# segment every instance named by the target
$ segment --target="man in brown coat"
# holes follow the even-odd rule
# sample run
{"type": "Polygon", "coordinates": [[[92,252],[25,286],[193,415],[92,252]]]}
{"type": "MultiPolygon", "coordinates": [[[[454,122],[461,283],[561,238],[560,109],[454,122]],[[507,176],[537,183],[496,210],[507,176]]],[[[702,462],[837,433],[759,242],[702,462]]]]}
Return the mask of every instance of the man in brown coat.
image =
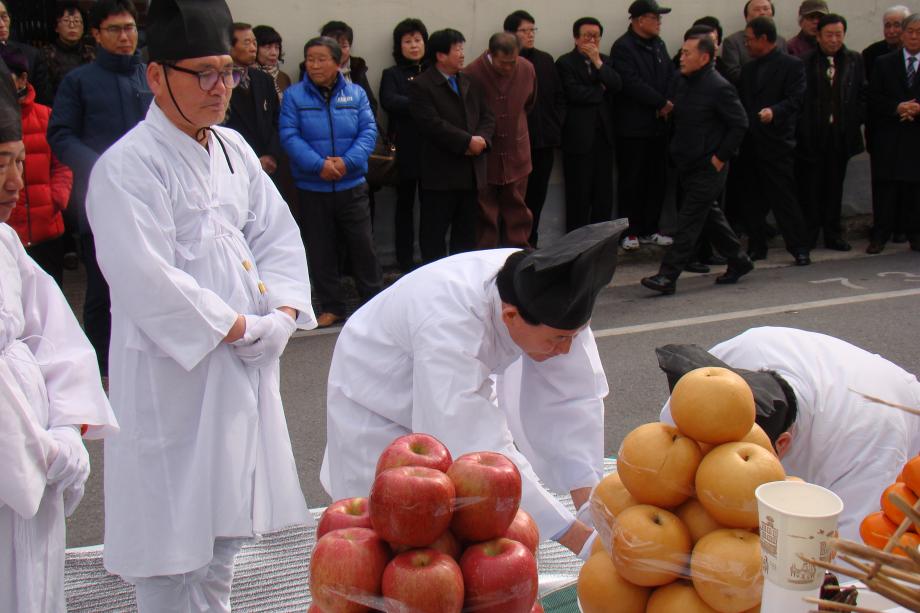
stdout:
{"type": "Polygon", "coordinates": [[[468,67],[467,74],[475,80],[485,92],[487,104],[495,117],[495,128],[491,149],[487,158],[487,185],[479,191],[478,248],[494,248],[499,246],[528,247],[533,217],[525,202],[528,178],[532,170],[527,116],[534,104],[536,91],[536,75],[532,64],[519,56],[519,44],[515,34],[501,32],[491,35],[488,49],[468,67]]]}

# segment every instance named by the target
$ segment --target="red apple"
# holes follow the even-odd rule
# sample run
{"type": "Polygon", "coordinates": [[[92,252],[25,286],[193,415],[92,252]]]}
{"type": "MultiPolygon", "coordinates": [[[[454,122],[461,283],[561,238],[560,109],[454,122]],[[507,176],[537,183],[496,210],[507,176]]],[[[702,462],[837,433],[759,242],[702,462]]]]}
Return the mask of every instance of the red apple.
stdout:
{"type": "Polygon", "coordinates": [[[448,449],[436,438],[427,434],[419,433],[413,433],[396,438],[379,456],[375,476],[390,468],[406,466],[421,466],[446,472],[452,462],[452,458],[448,449]]]}
{"type": "Polygon", "coordinates": [[[390,557],[389,548],[373,530],[366,528],[345,528],[329,532],[316,542],[310,564],[310,588],[315,606],[324,611],[340,613],[364,613],[372,608],[361,603],[380,596],[382,575],[390,557]]]}
{"type": "Polygon", "coordinates": [[[448,555],[458,562],[463,552],[463,547],[457,538],[452,533],[450,530],[446,530],[430,547],[448,555]]]}
{"type": "Polygon", "coordinates": [[[531,613],[538,592],[538,576],[536,560],[531,552],[522,543],[504,538],[500,538],[467,547],[461,559],[460,564],[464,582],[466,607],[479,613],[531,613]]]}
{"type": "Polygon", "coordinates": [[[452,557],[434,549],[428,548],[414,550],[398,555],[389,563],[384,571],[382,581],[382,591],[385,602],[384,610],[388,613],[401,613],[407,611],[414,613],[461,613],[464,601],[464,587],[462,574],[457,563],[452,557]]]}
{"type": "Polygon", "coordinates": [[[540,541],[540,537],[539,530],[534,520],[527,512],[522,509],[518,509],[514,519],[505,534],[505,537],[522,543],[536,556],[540,541]]]}
{"type": "Polygon", "coordinates": [[[388,469],[376,477],[369,498],[369,512],[373,528],[383,539],[396,546],[427,547],[434,543],[447,529],[452,519],[455,491],[451,479],[444,473],[435,469],[411,466],[388,469]]]}
{"type": "Polygon", "coordinates": [[[333,530],[350,527],[359,527],[368,528],[372,527],[367,509],[368,503],[367,498],[357,497],[337,501],[331,504],[323,513],[319,521],[316,531],[316,540],[333,530]]]}
{"type": "Polygon", "coordinates": [[[545,613],[544,609],[539,601],[536,601],[534,604],[532,609],[530,613],[545,613]]]}
{"type": "Polygon", "coordinates": [[[503,454],[491,452],[479,452],[464,455],[456,459],[447,472],[456,489],[456,507],[450,527],[455,536],[463,541],[480,542],[503,536],[513,521],[519,507],[521,496],[521,476],[516,466],[503,454]]]}

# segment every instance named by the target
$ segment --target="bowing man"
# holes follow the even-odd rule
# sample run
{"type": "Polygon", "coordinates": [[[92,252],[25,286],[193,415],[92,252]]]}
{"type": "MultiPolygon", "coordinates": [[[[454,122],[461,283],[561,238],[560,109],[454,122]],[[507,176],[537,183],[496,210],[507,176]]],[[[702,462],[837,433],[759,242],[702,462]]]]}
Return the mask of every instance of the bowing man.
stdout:
{"type": "MultiPolygon", "coordinates": [[[[659,365],[667,375],[671,390],[683,374],[698,367],[718,366],[731,369],[743,377],[751,387],[756,403],[756,422],[766,431],[787,473],[836,492],[845,506],[839,520],[840,537],[859,541],[859,524],[865,516],[878,509],[878,502],[885,487],[895,481],[904,464],[920,452],[920,423],[915,416],[870,400],[876,398],[911,407],[920,406],[920,385],[916,377],[884,358],[839,339],[818,333],[783,327],[755,327],[708,350],[692,345],[671,345],[657,349],[659,365]]],[[[669,403],[661,412],[661,420],[672,423],[669,403]]]]}
{"type": "Polygon", "coordinates": [[[20,109],[6,65],[0,60],[0,425],[0,571],[0,611],[27,613],[63,613],[66,609],[64,586],[65,518],[70,515],[80,502],[90,470],[89,457],[81,439],[81,429],[87,438],[101,438],[119,429],[102,387],[95,354],[56,283],[26,254],[14,230],[6,223],[24,186],[23,168],[25,157],[20,109]]]}
{"type": "Polygon", "coordinates": [[[110,378],[112,404],[124,427],[106,446],[106,523],[104,563],[108,570],[135,584],[139,611],[228,611],[234,557],[243,542],[257,534],[312,521],[300,487],[279,392],[279,358],[296,327],[315,327],[305,252],[295,220],[254,152],[238,132],[219,126],[241,74],[229,55],[231,14],[224,0],[153,0],[148,15],[148,83],[155,96],[145,119],[101,157],[91,176],[87,206],[97,245],[99,264],[111,287],[113,321],[110,378]]]}
{"type": "Polygon", "coordinates": [[[627,221],[621,220],[580,227],[543,250],[496,249],[456,255],[411,272],[357,311],[343,328],[335,348],[328,381],[327,412],[327,445],[321,475],[322,484],[334,499],[367,495],[372,485],[378,455],[394,438],[412,432],[430,433],[444,443],[454,457],[479,450],[502,452],[518,466],[523,479],[522,507],[534,517],[544,537],[552,538],[578,554],[586,555],[594,538],[592,530],[564,508],[540,481],[553,491],[570,493],[577,508],[586,512],[589,493],[603,475],[603,400],[609,390],[589,323],[598,293],[609,283],[616,265],[617,241],[627,221]]]}

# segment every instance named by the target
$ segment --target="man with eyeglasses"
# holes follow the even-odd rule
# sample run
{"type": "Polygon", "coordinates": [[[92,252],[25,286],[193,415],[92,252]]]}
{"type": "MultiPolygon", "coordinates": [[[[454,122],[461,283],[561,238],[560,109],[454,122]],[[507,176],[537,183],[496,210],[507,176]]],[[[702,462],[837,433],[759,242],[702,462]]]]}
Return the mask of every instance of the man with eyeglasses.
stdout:
{"type": "Polygon", "coordinates": [[[94,238],[86,217],[84,202],[90,174],[99,156],[144,117],[152,98],[144,76],[145,66],[136,50],[137,42],[136,12],[131,0],[102,0],[93,6],[90,15],[91,31],[97,43],[96,59],[68,73],[59,86],[48,129],[48,140],[56,157],[73,170],[74,182],[71,203],[77,209],[79,236],[86,273],[86,295],[83,314],[84,328],[95,350],[102,375],[107,377],[111,318],[108,286],[96,262],[94,238]]]}
{"type": "Polygon", "coordinates": [[[280,398],[280,356],[295,329],[315,327],[304,246],[292,214],[242,135],[219,125],[243,73],[230,57],[231,14],[224,0],[153,0],[149,8],[147,32],[149,59],[146,76],[155,99],[144,119],[100,158],[92,176],[87,202],[88,218],[98,239],[99,263],[111,284],[113,323],[110,400],[125,429],[105,447],[105,568],[136,585],[138,611],[229,611],[234,558],[244,542],[259,534],[312,522],[300,485],[280,398]]]}
{"type": "Polygon", "coordinates": [[[48,80],[47,66],[40,51],[31,45],[10,40],[11,33],[12,17],[5,2],[0,1],[0,47],[8,47],[18,49],[26,58],[28,62],[28,70],[30,81],[36,91],[36,102],[50,106],[53,100],[48,80]]]}
{"type": "Polygon", "coordinates": [[[41,49],[48,68],[51,99],[53,99],[64,77],[75,68],[93,61],[95,57],[95,45],[90,43],[89,37],[84,37],[84,21],[83,14],[76,2],[58,3],[54,19],[56,38],[41,49]]]}

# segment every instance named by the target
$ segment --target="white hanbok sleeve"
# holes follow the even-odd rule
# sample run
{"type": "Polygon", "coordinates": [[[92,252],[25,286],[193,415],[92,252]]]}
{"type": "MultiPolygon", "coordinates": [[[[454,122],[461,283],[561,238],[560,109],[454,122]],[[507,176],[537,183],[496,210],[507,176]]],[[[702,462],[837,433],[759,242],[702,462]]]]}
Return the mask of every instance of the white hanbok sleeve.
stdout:
{"type": "Polygon", "coordinates": [[[41,371],[47,392],[49,405],[49,428],[68,425],[87,426],[86,438],[100,438],[118,431],[116,419],[103,389],[95,353],[58,286],[20,247],[16,253],[22,281],[22,306],[24,318],[23,342],[28,346],[41,371]]]}
{"type": "Polygon", "coordinates": [[[273,309],[284,306],[298,310],[297,325],[303,329],[312,329],[316,327],[316,319],[312,308],[308,269],[305,250],[299,229],[288,207],[272,181],[264,172],[253,151],[248,146],[243,153],[251,180],[250,185],[250,203],[253,219],[244,227],[243,232],[256,261],[260,276],[268,289],[269,306],[273,309]]]}
{"type": "Polygon", "coordinates": [[[528,460],[516,449],[504,413],[491,401],[492,385],[490,369],[477,358],[476,352],[482,341],[480,326],[470,326],[468,320],[458,321],[434,320],[430,318],[414,336],[417,340],[413,349],[413,370],[412,431],[431,434],[443,442],[455,457],[467,453],[479,451],[492,451],[504,454],[516,464],[522,475],[522,505],[535,519],[544,538],[555,536],[567,529],[575,518],[540,483],[528,460]]]}
{"type": "Polygon", "coordinates": [[[104,155],[95,166],[91,175],[86,205],[87,213],[95,238],[97,261],[109,285],[113,304],[117,303],[131,322],[140,329],[150,342],[187,370],[191,370],[223,341],[239,314],[214,292],[200,286],[194,278],[175,266],[176,241],[170,196],[160,176],[166,170],[154,168],[134,150],[122,146],[115,155],[104,155]]]}

